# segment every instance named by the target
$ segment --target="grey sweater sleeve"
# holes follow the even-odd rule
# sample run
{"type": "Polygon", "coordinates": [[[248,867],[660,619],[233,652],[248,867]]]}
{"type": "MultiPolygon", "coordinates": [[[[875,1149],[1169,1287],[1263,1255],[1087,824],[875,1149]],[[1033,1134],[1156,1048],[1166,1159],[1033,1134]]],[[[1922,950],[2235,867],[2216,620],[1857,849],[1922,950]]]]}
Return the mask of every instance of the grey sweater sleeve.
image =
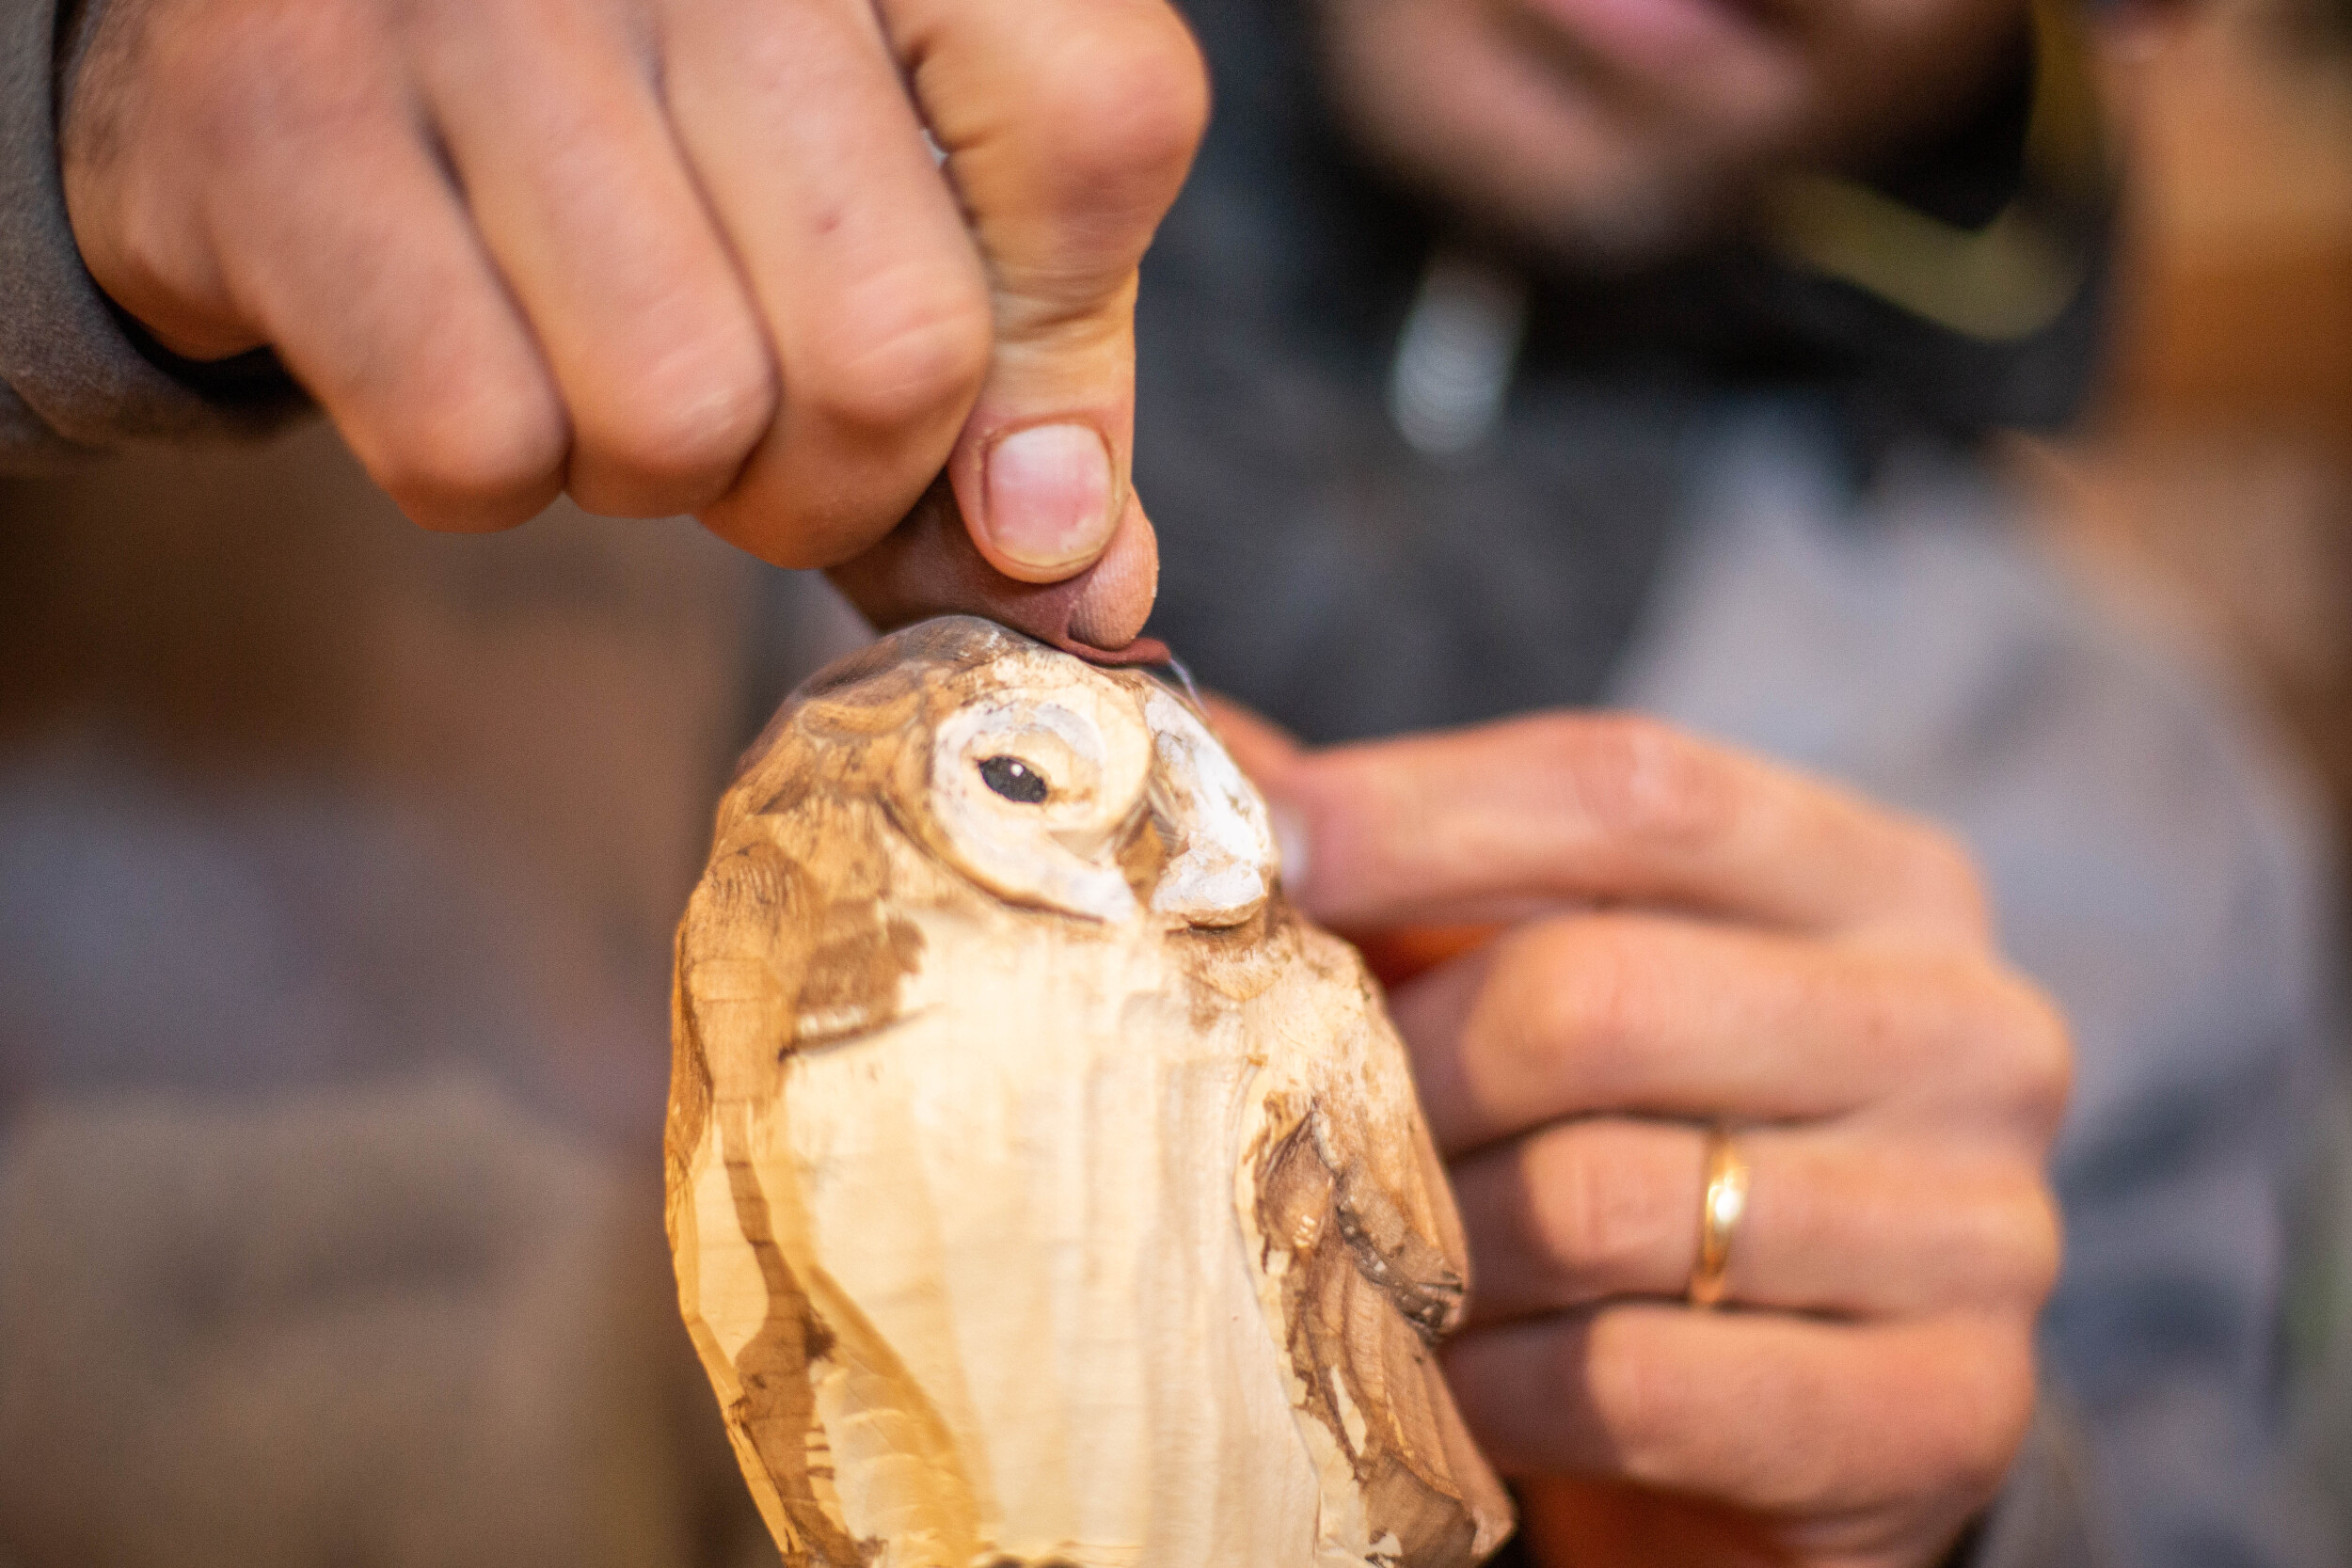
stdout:
{"type": "Polygon", "coordinates": [[[253,433],[279,421],[300,404],[290,384],[269,362],[250,357],[217,368],[185,364],[141,340],[106,300],[83,263],[67,218],[56,131],[59,0],[0,0],[0,469],[24,469],[127,443],[253,433]]]}

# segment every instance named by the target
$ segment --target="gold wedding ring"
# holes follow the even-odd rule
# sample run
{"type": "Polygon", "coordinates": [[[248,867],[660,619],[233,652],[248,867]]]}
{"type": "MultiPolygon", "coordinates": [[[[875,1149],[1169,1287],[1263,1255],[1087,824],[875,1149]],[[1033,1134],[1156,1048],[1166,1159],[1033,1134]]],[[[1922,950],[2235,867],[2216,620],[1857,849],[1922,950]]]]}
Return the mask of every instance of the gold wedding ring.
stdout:
{"type": "Polygon", "coordinates": [[[1692,1307],[1704,1309],[1717,1307],[1724,1297],[1729,1255],[1735,1232],[1746,1208],[1750,1169],[1727,1132],[1719,1125],[1708,1130],[1704,1148],[1704,1180],[1698,1254],[1687,1287],[1687,1299],[1692,1307]]]}

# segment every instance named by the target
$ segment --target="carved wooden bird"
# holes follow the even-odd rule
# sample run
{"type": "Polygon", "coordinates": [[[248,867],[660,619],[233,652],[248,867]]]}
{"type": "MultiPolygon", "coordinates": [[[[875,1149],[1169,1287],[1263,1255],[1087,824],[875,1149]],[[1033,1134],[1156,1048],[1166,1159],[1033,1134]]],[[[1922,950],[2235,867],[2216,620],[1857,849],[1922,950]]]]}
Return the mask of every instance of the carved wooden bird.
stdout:
{"type": "Polygon", "coordinates": [[[792,695],[748,756],[721,808],[712,857],[678,933],[673,1094],[667,1135],[668,1218],[685,1314],[762,1514],[793,1568],[1335,1568],[1473,1564],[1508,1533],[1510,1504],[1455,1414],[1433,1350],[1463,1310],[1466,1268],[1457,1215],[1415,1100],[1404,1050],[1356,954],[1286,905],[1263,803],[1187,703],[1140,672],[1100,670],[980,620],[925,622],[831,668],[792,695]]]}

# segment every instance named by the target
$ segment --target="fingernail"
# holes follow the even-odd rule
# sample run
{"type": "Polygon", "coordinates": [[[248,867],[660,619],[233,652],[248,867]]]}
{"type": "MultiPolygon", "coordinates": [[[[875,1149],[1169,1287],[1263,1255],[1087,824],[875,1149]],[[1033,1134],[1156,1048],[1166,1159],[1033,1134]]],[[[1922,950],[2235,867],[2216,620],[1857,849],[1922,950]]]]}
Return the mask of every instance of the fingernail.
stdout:
{"type": "Polygon", "coordinates": [[[1102,552],[1115,521],[1110,505],[1113,487],[1109,453],[1099,433],[1083,425],[1055,424],[1028,427],[1001,439],[989,453],[986,469],[984,527],[996,548],[1016,563],[1040,571],[1082,565],[1102,552]]]}

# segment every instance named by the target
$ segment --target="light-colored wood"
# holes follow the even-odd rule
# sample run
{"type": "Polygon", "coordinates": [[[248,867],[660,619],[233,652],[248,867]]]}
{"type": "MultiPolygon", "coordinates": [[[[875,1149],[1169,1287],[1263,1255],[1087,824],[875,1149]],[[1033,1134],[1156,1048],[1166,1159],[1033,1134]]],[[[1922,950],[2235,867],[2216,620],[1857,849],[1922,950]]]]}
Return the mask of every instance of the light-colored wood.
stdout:
{"type": "Polygon", "coordinates": [[[1333,1568],[1472,1564],[1508,1533],[1510,1505],[1454,1411],[1433,1349],[1462,1311],[1467,1270],[1455,1210],[1415,1101],[1405,1053],[1354,950],[1307,923],[1283,901],[1263,805],[1188,705],[1141,673],[1099,670],[978,620],[926,622],[835,666],[793,696],[755,748],[721,807],[714,851],[678,934],[667,1211],[684,1311],[751,1486],[788,1564],[841,1568],[1333,1568]]]}

